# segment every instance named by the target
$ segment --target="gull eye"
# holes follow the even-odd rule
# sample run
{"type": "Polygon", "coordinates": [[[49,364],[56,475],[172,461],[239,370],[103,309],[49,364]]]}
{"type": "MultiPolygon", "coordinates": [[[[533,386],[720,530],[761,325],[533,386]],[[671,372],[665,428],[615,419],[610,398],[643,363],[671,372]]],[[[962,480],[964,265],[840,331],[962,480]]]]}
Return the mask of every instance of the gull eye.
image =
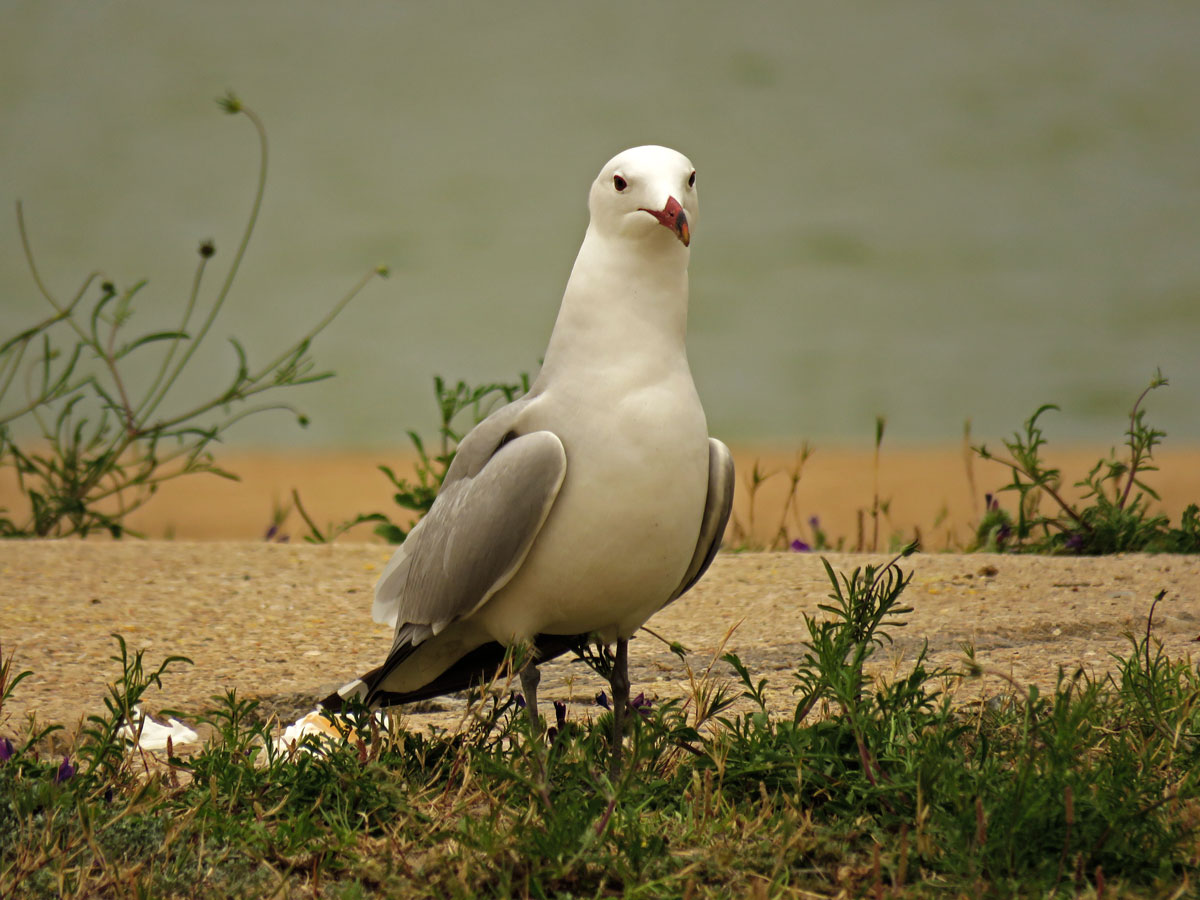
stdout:
{"type": "Polygon", "coordinates": [[[689,188],[695,187],[696,177],[696,172],[697,171],[693,170],[690,175],[687,184],[689,188]]]}
{"type": "Polygon", "coordinates": [[[618,192],[622,192],[626,190],[628,186],[626,179],[619,175],[614,175],[613,179],[614,187],[618,192]]]}

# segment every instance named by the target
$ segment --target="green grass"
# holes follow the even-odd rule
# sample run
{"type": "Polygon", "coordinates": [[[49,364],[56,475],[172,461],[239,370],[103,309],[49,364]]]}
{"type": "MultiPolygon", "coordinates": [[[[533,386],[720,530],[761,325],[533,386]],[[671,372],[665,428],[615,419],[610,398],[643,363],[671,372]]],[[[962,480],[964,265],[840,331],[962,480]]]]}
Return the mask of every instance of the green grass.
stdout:
{"type": "MultiPolygon", "coordinates": [[[[904,621],[907,575],[893,562],[839,574],[830,569],[831,594],[820,618],[806,617],[809,640],[794,670],[795,705],[786,709],[768,707],[764,683],[728,654],[733,680],[699,670],[690,697],[641,708],[620,779],[608,779],[608,714],[559,719],[547,737],[534,737],[510,697],[480,693],[474,726],[454,734],[382,730],[363,710],[351,714],[352,739],[284,753],[275,748],[253,702],[227,694],[205,715],[213,736],[195,755],[146,766],[140,754],[118,753],[115,732],[101,716],[68,746],[49,750],[58,733],[22,736],[0,766],[0,897],[393,897],[1063,896],[1171,896],[1200,877],[1200,675],[1192,661],[1167,658],[1153,636],[1153,616],[1106,677],[1064,671],[1046,693],[981,672],[967,651],[961,671],[932,668],[921,653],[887,682],[864,675],[864,664],[904,621]],[[956,688],[981,676],[1003,688],[981,703],[954,702],[956,688]]],[[[107,720],[117,719],[152,679],[170,677],[171,660],[152,672],[121,646],[125,677],[113,686],[107,720]]],[[[0,676],[0,704],[17,686],[10,664],[0,676]]]]}

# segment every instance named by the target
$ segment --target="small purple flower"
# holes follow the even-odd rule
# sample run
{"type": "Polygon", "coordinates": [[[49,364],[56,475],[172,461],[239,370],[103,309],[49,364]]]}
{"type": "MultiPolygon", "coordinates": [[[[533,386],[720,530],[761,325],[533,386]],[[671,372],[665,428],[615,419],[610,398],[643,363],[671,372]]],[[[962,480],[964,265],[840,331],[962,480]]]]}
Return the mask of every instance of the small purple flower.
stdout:
{"type": "Polygon", "coordinates": [[[285,543],[289,543],[289,536],[282,533],[280,523],[272,523],[264,535],[264,540],[268,542],[285,543]]]}
{"type": "Polygon", "coordinates": [[[567,710],[566,703],[562,701],[555,700],[553,704],[554,706],[556,721],[556,725],[559,730],[563,729],[566,724],[566,714],[567,710]]]}
{"type": "Polygon", "coordinates": [[[992,493],[985,493],[985,507],[988,512],[999,509],[999,503],[992,493]]]}
{"type": "Polygon", "coordinates": [[[513,698],[516,704],[519,709],[526,709],[526,701],[522,693],[518,692],[513,693],[513,698]]]}
{"type": "Polygon", "coordinates": [[[631,708],[647,719],[650,715],[650,710],[652,705],[652,701],[645,697],[644,693],[639,693],[639,695],[631,700],[629,704],[631,708]]]}
{"type": "Polygon", "coordinates": [[[810,527],[814,530],[819,530],[820,526],[820,521],[818,515],[813,515],[808,520],[810,527]]]}
{"type": "Polygon", "coordinates": [[[596,694],[595,699],[596,704],[607,710],[611,710],[611,706],[608,698],[605,692],[602,690],[596,694]]]}
{"type": "Polygon", "coordinates": [[[76,774],[76,768],[70,762],[68,757],[64,756],[62,762],[59,767],[55,777],[55,783],[60,784],[68,780],[76,774]]]}
{"type": "Polygon", "coordinates": [[[6,761],[12,758],[15,753],[15,748],[9,739],[6,737],[0,740],[0,762],[6,761]]]}
{"type": "Polygon", "coordinates": [[[812,549],[811,545],[799,539],[794,539],[789,546],[789,549],[794,552],[810,552],[812,549]]]}

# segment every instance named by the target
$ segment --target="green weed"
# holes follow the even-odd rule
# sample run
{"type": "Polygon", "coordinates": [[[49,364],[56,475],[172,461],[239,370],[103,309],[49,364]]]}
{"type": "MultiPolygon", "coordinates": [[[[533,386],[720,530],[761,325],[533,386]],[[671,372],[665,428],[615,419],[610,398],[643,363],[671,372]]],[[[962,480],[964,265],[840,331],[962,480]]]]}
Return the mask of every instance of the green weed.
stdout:
{"type": "MultiPolygon", "coordinates": [[[[887,418],[878,415],[875,420],[872,475],[872,498],[870,507],[857,509],[857,533],[854,542],[843,536],[832,538],[822,525],[819,515],[810,515],[805,524],[800,521],[799,489],[805,466],[815,449],[805,441],[796,454],[794,463],[786,469],[766,470],[757,458],[749,471],[742,475],[745,517],[734,511],[727,535],[727,545],[740,550],[761,550],[806,552],[827,550],[865,552],[876,552],[881,549],[881,526],[885,523],[890,527],[891,498],[881,497],[879,481],[881,451],[887,418]],[[774,531],[766,542],[758,536],[757,519],[760,509],[760,492],[765,484],[777,478],[785,478],[787,483],[774,531]]],[[[921,538],[919,533],[905,535],[893,527],[885,545],[894,552],[921,538]]]]}
{"type": "MultiPolygon", "coordinates": [[[[523,372],[517,383],[493,383],[472,387],[459,379],[452,388],[439,376],[434,377],[434,391],[440,415],[440,423],[437,434],[438,447],[435,455],[429,454],[423,440],[417,432],[410,430],[408,434],[418,455],[415,483],[398,477],[389,467],[382,465],[378,468],[387,477],[395,491],[393,498],[395,503],[404,510],[423,515],[429,510],[454,457],[457,444],[470,428],[482,421],[498,405],[511,402],[529,390],[529,375],[523,372]],[[470,424],[464,428],[458,423],[464,413],[469,413],[470,424]]],[[[390,543],[402,543],[408,532],[380,513],[375,532],[390,543]]]]}
{"type": "Polygon", "coordinates": [[[1200,507],[1192,503],[1183,514],[1179,527],[1171,528],[1165,515],[1151,513],[1149,501],[1161,498],[1144,480],[1146,474],[1158,470],[1153,463],[1153,451],[1166,435],[1146,423],[1142,403],[1152,391],[1169,384],[1159,371],[1147,387],[1138,397],[1130,411],[1123,457],[1114,449],[1107,458],[1100,459],[1084,477],[1073,484],[1084,491],[1081,503],[1071,503],[1062,492],[1062,472],[1045,464],[1042,453],[1047,442],[1040,423],[1043,414],[1059,408],[1051,403],[1039,407],[1012,439],[1003,441],[1009,457],[996,456],[983,445],[974,448],[981,458],[998,462],[1009,469],[1013,480],[999,490],[1016,494],[1016,517],[989,497],[987,510],[977,529],[975,549],[1056,554],[1097,555],[1127,552],[1200,553],[1200,507]],[[1044,501],[1052,508],[1047,513],[1041,509],[1044,501]]]}
{"type": "MultiPolygon", "coordinates": [[[[421,435],[413,429],[407,432],[418,457],[415,468],[416,481],[397,476],[391,467],[382,464],[378,467],[390,483],[395,504],[418,521],[430,509],[456,453],[457,446],[468,431],[501,405],[511,402],[530,390],[529,374],[522,373],[516,383],[494,383],[472,386],[461,380],[451,385],[440,376],[434,376],[434,392],[440,418],[436,439],[438,448],[431,453],[421,435]]],[[[386,514],[379,512],[361,514],[343,523],[321,529],[303,507],[298,493],[293,492],[293,504],[309,529],[304,540],[314,543],[327,543],[349,530],[364,523],[375,523],[374,532],[391,544],[402,544],[412,526],[410,522],[398,523],[386,514]]]]}
{"type": "MultiPolygon", "coordinates": [[[[813,451],[806,441],[797,452],[793,465],[785,470],[766,471],[757,458],[752,467],[743,477],[744,492],[747,498],[745,520],[736,511],[732,517],[729,529],[729,543],[740,549],[762,549],[783,550],[791,546],[798,539],[798,491],[805,465],[813,451]],[[756,538],[756,517],[758,510],[758,495],[762,485],[780,475],[788,481],[789,486],[783,502],[773,536],[768,544],[764,545],[756,538]]],[[[814,534],[815,549],[827,549],[814,534]]],[[[806,549],[811,546],[805,542],[806,549]]]]}
{"type": "Polygon", "coordinates": [[[265,189],[268,156],[266,131],[259,117],[231,94],[219,102],[224,112],[246,116],[256,129],[260,151],[258,181],[249,216],[226,272],[206,309],[200,293],[216,250],[212,241],[202,241],[190,291],[174,329],[129,333],[146,281],[121,288],[92,272],[72,297],[64,301],[50,292],[35,263],[21,205],[16,210],[23,250],[36,287],[53,312],[48,317],[0,341],[0,470],[10,467],[29,509],[26,514],[0,509],[0,537],[54,537],[102,531],[119,538],[125,531],[125,516],[149,501],[163,482],[199,472],[236,478],[217,464],[209,448],[239,421],[272,410],[289,411],[304,426],[308,419],[290,404],[261,400],[266,394],[331,377],[332,373],[317,371],[309,352],[313,340],[374,276],[387,274],[382,266],[366,274],[318,323],[266,364],[253,366],[242,343],[230,337],[237,364],[228,384],[206,400],[189,408],[173,408],[170,402],[183,375],[226,303],[256,225],[265,189]],[[158,353],[157,365],[146,366],[147,356],[158,353]]]}

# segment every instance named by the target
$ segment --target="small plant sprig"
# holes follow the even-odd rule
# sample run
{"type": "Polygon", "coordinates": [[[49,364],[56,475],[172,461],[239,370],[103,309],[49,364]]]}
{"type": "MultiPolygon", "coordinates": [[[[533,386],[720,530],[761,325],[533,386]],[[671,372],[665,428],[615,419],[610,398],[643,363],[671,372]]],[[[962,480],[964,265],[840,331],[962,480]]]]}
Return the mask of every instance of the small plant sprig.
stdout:
{"type": "MultiPolygon", "coordinates": [[[[871,553],[879,552],[879,526],[881,514],[886,516],[890,508],[890,500],[881,500],[879,489],[879,479],[881,448],[886,426],[886,417],[877,414],[875,422],[875,428],[873,462],[873,498],[870,513],[872,525],[871,553]]],[[[860,546],[862,540],[860,535],[860,546]]]]}
{"type": "Polygon", "coordinates": [[[1011,440],[1004,441],[1009,457],[996,456],[982,444],[973,449],[983,458],[1008,466],[1013,480],[999,490],[1017,494],[1016,520],[991,499],[976,534],[976,549],[1095,555],[1134,551],[1200,553],[1200,508],[1193,504],[1184,512],[1180,527],[1171,529],[1166,515],[1150,513],[1150,499],[1158,500],[1160,495],[1143,480],[1145,473],[1156,471],[1152,453],[1166,433],[1147,424],[1142,404],[1151,391],[1169,384],[1158,370],[1147,388],[1141,392],[1130,411],[1125,443],[1126,458],[1118,458],[1115,448],[1108,458],[1099,460],[1075,486],[1084,489],[1081,506],[1070,502],[1062,494],[1060,470],[1046,465],[1041,452],[1047,442],[1039,421],[1046,412],[1059,408],[1050,403],[1040,406],[1011,440]],[[1048,498],[1054,508],[1049,514],[1041,511],[1042,498],[1048,498]]]}
{"type": "Polygon", "coordinates": [[[2,644],[0,644],[0,727],[4,724],[7,717],[4,712],[4,705],[9,700],[18,684],[33,673],[29,670],[24,670],[14,673],[12,653],[5,655],[2,644]]]}
{"type": "MultiPolygon", "coordinates": [[[[760,460],[756,459],[750,471],[745,474],[743,481],[747,498],[745,522],[737,513],[733,514],[730,530],[730,544],[743,549],[761,549],[782,550],[790,548],[808,550],[814,547],[798,537],[799,529],[798,487],[802,479],[804,468],[814,449],[806,440],[797,451],[794,462],[789,468],[768,471],[763,468],[760,460]],[[755,536],[759,492],[764,484],[780,475],[787,479],[788,487],[780,512],[777,526],[769,544],[763,545],[755,536]],[[795,522],[795,530],[789,527],[795,522]]],[[[812,526],[815,549],[825,549],[824,535],[814,523],[815,517],[809,520],[812,526]]]]}
{"type": "MultiPolygon", "coordinates": [[[[891,499],[880,494],[881,451],[886,425],[885,416],[875,416],[872,476],[873,491],[870,506],[857,509],[857,538],[851,544],[844,535],[832,540],[816,515],[809,516],[806,529],[801,522],[799,488],[805,467],[814,450],[807,441],[803,442],[792,465],[786,468],[769,470],[758,459],[742,477],[742,493],[747,499],[741,506],[744,516],[736,510],[731,517],[727,545],[740,550],[760,550],[805,552],[844,549],[848,546],[856,552],[878,552],[881,548],[881,523],[891,524],[891,499]],[[785,478],[787,483],[776,526],[769,540],[762,540],[757,526],[760,496],[765,484],[779,477],[785,478]]],[[[920,537],[919,529],[909,536],[893,528],[890,535],[885,535],[886,548],[897,551],[920,537]]]]}
{"type": "Polygon", "coordinates": [[[119,649],[119,654],[110,658],[121,665],[122,675],[109,685],[108,694],[104,699],[107,715],[89,715],[78,750],[78,756],[88,764],[82,775],[113,780],[120,773],[126,759],[124,738],[119,734],[122,728],[129,725],[140,738],[141,727],[144,721],[134,712],[151,686],[162,688],[162,677],[172,665],[179,663],[191,665],[193,660],[179,655],[169,655],[155,668],[149,671],[143,662],[145,651],[140,650],[130,653],[123,635],[113,634],[119,649]]]}
{"type": "Polygon", "coordinates": [[[144,279],[122,289],[93,271],[71,298],[62,301],[49,290],[36,265],[21,204],[16,209],[23,251],[38,291],[53,314],[0,342],[0,468],[11,467],[29,508],[27,515],[0,509],[0,537],[57,537],[105,531],[118,538],[125,532],[125,516],[149,501],[164,481],[201,472],[235,479],[216,463],[208,447],[241,420],[271,410],[290,411],[303,427],[308,419],[288,403],[259,402],[260,395],[329,378],[334,373],[317,371],[309,352],[313,340],[373,278],[388,274],[379,266],[363,276],[317,324],[263,366],[252,366],[243,344],[230,337],[237,366],[228,384],[207,400],[189,408],[171,409],[168,401],[226,303],[255,228],[263,198],[268,166],[267,134],[259,116],[231,93],[218,103],[226,113],[244,115],[256,129],[260,151],[258,180],[249,216],[228,268],[205,312],[200,290],[216,250],[213,241],[202,241],[191,287],[175,329],[128,334],[144,279]],[[156,348],[160,354],[156,370],[145,384],[134,378],[129,366],[156,348]],[[73,346],[64,347],[56,338],[65,329],[73,346]],[[20,433],[36,432],[34,450],[20,433]],[[23,397],[12,396],[23,385],[23,397]]]}
{"type": "MultiPolygon", "coordinates": [[[[516,383],[499,382],[473,386],[460,379],[452,386],[440,376],[434,376],[434,392],[440,417],[437,435],[438,447],[436,453],[431,454],[420,434],[413,430],[407,432],[418,456],[415,482],[397,476],[391,467],[382,464],[378,468],[392,484],[394,502],[405,511],[416,514],[417,521],[429,511],[455,455],[458,444],[469,430],[501,405],[510,403],[528,391],[530,386],[529,373],[521,373],[516,383]],[[470,422],[464,428],[462,417],[468,413],[470,422]]],[[[357,525],[367,522],[376,522],[374,532],[391,544],[402,544],[413,525],[399,525],[383,513],[362,514],[347,522],[321,532],[295,499],[310,530],[305,539],[311,542],[323,543],[357,525]]]]}
{"type": "Polygon", "coordinates": [[[870,565],[839,577],[826,559],[822,562],[833,589],[828,602],[817,606],[832,617],[823,621],[804,613],[804,619],[809,635],[809,645],[797,673],[797,691],[801,697],[793,719],[798,725],[824,697],[833,697],[848,717],[852,715],[853,707],[861,697],[865,663],[875,648],[893,640],[889,630],[906,624],[903,618],[914,609],[900,603],[900,596],[911,581],[912,573],[904,574],[896,563],[917,551],[915,541],[880,569],[870,565]]]}

